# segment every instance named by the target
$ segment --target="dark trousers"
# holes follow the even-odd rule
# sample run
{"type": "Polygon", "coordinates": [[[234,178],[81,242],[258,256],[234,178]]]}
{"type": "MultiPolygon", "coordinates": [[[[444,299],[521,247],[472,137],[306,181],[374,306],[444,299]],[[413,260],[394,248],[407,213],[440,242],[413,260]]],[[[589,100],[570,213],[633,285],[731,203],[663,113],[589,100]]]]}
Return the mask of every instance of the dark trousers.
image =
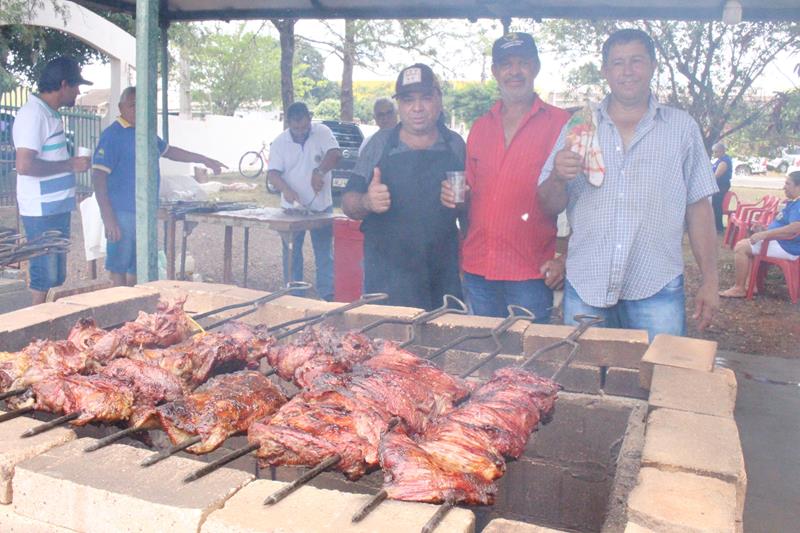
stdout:
{"type": "Polygon", "coordinates": [[[729,189],[729,186],[724,188],[720,185],[720,191],[712,196],[712,206],[714,214],[715,223],[717,232],[723,232],[725,228],[724,228],[722,219],[723,215],[722,208],[723,208],[722,204],[725,196],[729,189]]]}

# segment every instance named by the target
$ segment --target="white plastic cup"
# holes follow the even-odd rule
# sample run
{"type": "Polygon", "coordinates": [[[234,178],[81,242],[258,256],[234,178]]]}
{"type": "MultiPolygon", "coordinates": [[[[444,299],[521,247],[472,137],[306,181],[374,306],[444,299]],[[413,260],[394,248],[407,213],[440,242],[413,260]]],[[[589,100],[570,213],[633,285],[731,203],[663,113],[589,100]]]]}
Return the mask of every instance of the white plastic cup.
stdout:
{"type": "Polygon", "coordinates": [[[80,157],[91,157],[92,153],[91,149],[82,146],[77,148],[77,156],[80,157]]]}
{"type": "Polygon", "coordinates": [[[448,171],[446,174],[447,179],[454,195],[454,202],[457,204],[465,203],[466,187],[465,171],[448,171]]]}

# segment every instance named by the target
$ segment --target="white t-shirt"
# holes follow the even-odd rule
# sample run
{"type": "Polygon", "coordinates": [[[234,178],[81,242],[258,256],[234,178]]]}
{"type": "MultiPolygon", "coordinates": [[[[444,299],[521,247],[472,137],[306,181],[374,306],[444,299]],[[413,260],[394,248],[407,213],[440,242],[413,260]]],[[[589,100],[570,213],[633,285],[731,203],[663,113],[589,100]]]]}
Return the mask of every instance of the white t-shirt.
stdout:
{"type": "MultiPolygon", "coordinates": [[[[329,150],[339,148],[338,143],[329,128],[323,124],[312,122],[309,136],[303,144],[297,143],[292,139],[290,130],[285,130],[273,141],[270,148],[269,169],[281,172],[282,177],[291,188],[298,194],[300,203],[305,207],[315,211],[323,211],[332,205],[331,182],[331,175],[329,171],[324,177],[324,187],[316,194],[311,185],[311,177],[313,169],[318,167],[329,150]]],[[[282,196],[281,205],[286,208],[293,207],[282,196]]]]}
{"type": "MultiPolygon", "coordinates": [[[[25,148],[35,151],[38,159],[45,161],[61,161],[70,159],[61,115],[36,95],[32,95],[19,110],[15,119],[13,129],[13,138],[16,149],[25,148]]],[[[45,216],[69,212],[75,209],[75,192],[76,178],[73,172],[55,174],[45,177],[36,177],[17,174],[17,199],[20,216],[45,216]]]]}

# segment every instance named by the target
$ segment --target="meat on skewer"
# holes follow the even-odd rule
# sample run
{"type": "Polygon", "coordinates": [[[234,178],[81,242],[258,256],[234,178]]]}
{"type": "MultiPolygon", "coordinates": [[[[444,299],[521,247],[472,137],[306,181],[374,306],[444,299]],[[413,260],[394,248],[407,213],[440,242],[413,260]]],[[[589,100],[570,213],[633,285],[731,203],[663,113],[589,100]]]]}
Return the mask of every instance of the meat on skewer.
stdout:
{"type": "Polygon", "coordinates": [[[72,375],[70,376],[56,376],[48,377],[32,385],[33,393],[35,397],[35,409],[58,414],[66,414],[79,413],[79,417],[70,423],[81,426],[91,422],[114,422],[128,419],[132,414],[135,400],[134,393],[125,383],[113,378],[97,375],[72,375]]]}
{"type": "Polygon", "coordinates": [[[471,504],[492,504],[496,488],[493,481],[505,473],[504,457],[517,458],[522,454],[530,434],[535,430],[540,418],[551,416],[559,386],[553,381],[517,368],[506,368],[496,371],[489,381],[475,391],[467,402],[445,415],[428,428],[424,434],[411,438],[403,428],[398,428],[383,437],[380,448],[380,460],[384,473],[384,488],[389,498],[401,500],[440,503],[450,500],[471,504]]]}
{"type": "Polygon", "coordinates": [[[376,350],[375,344],[365,335],[355,332],[340,333],[329,327],[314,327],[306,330],[295,339],[292,343],[275,347],[268,353],[268,361],[280,377],[295,384],[301,388],[307,388],[319,376],[326,373],[346,373],[356,364],[370,357],[376,350]]]}
{"type": "Polygon", "coordinates": [[[351,479],[356,479],[378,464],[378,448],[381,436],[395,417],[418,428],[424,428],[429,420],[452,408],[454,404],[468,395],[469,387],[463,382],[447,374],[430,363],[398,348],[392,343],[387,342],[379,353],[353,369],[349,374],[327,374],[320,377],[310,388],[297,395],[269,420],[256,422],[248,429],[248,441],[259,446],[257,456],[267,465],[315,465],[337,454],[342,457],[336,467],[351,479]]]}
{"type": "Polygon", "coordinates": [[[237,433],[245,431],[255,420],[271,416],[288,400],[276,385],[259,372],[245,370],[233,373],[216,376],[201,386],[191,394],[175,401],[159,406],[156,411],[159,422],[174,444],[182,442],[191,436],[198,435],[202,438],[201,442],[187,449],[191,453],[201,454],[210,452],[217,448],[229,437],[237,433]]]}

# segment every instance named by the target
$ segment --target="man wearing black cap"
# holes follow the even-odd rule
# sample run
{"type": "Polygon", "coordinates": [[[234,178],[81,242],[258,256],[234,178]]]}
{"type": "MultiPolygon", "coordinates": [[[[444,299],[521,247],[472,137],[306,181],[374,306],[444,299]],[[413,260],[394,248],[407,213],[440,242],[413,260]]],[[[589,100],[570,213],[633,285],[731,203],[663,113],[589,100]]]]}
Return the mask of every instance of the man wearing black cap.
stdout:
{"type": "MultiPolygon", "coordinates": [[[[497,81],[501,99],[472,126],[467,143],[466,178],[471,191],[468,203],[469,226],[462,250],[462,268],[464,272],[464,292],[473,313],[486,316],[505,316],[509,304],[521,305],[532,311],[540,322],[548,322],[553,301],[553,290],[563,281],[564,261],[555,258],[556,230],[554,218],[540,211],[537,200],[536,181],[568,115],[566,111],[544,103],[534,91],[534,82],[540,67],[537,47],[531,35],[524,33],[509,33],[494,42],[492,72],[497,81]]],[[[453,194],[447,182],[442,182],[442,204],[455,209],[453,194]]]]}
{"type": "MultiPolygon", "coordinates": [[[[75,193],[76,173],[87,171],[90,165],[90,157],[72,157],[68,151],[63,121],[58,111],[61,107],[74,105],[81,84],[92,85],[82,77],[80,67],[73,58],[59,57],[49,62],[44,68],[38,81],[39,93],[32,95],[18,111],[13,128],[13,138],[16,149],[17,197],[19,211],[28,241],[47,231],[60,231],[65,238],[70,236],[70,213],[75,207],[75,193]]],[[[29,273],[33,304],[43,303],[50,288],[62,285],[66,277],[66,253],[36,257],[29,261],[29,273]]]]}
{"type": "Polygon", "coordinates": [[[397,78],[395,98],[398,104],[400,122],[394,129],[377,131],[361,152],[342,200],[343,211],[352,218],[363,220],[361,229],[364,234],[364,292],[385,292],[389,294],[388,304],[430,309],[440,306],[444,294],[462,295],[458,269],[458,236],[455,211],[444,207],[439,200],[441,185],[448,171],[462,171],[464,167],[465,146],[462,138],[444,126],[441,120],[442,104],[440,85],[432,70],[425,64],[416,64],[402,70],[397,78]]]}
{"type": "MultiPolygon", "coordinates": [[[[271,143],[267,179],[281,194],[281,204],[283,208],[303,208],[318,212],[332,212],[331,172],[341,157],[339,146],[330,129],[322,123],[311,123],[311,115],[305,103],[295,102],[286,109],[286,118],[289,127],[271,143]]],[[[316,290],[321,299],[332,300],[333,293],[332,226],[310,231],[316,266],[316,290]]],[[[305,232],[297,232],[290,247],[288,242],[283,241],[283,265],[285,282],[303,280],[303,258],[302,251],[305,232]],[[291,254],[291,274],[289,260],[291,254]]]]}

